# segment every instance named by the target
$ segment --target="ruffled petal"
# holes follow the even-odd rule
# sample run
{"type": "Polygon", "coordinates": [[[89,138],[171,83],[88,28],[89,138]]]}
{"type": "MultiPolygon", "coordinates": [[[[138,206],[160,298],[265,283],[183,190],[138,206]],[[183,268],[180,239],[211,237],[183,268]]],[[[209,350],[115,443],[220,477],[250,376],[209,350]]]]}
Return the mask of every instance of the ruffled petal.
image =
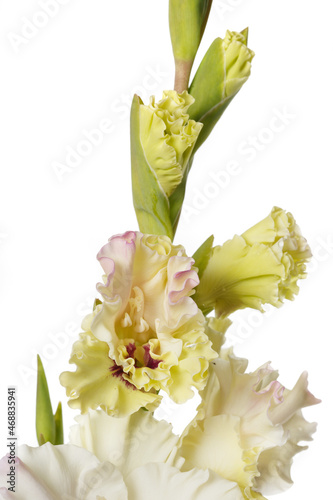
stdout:
{"type": "Polygon", "coordinates": [[[285,391],[284,400],[270,409],[269,416],[273,423],[278,424],[283,424],[289,420],[296,412],[302,408],[320,403],[321,401],[315,397],[308,389],[308,376],[307,372],[303,372],[294,387],[291,391],[285,391]]]}
{"type": "Polygon", "coordinates": [[[206,317],[206,326],[205,331],[209,339],[212,343],[213,349],[219,354],[222,346],[225,341],[225,334],[227,330],[232,323],[230,319],[222,316],[218,318],[212,317],[206,317]]]}
{"type": "Polygon", "coordinates": [[[222,349],[219,358],[211,362],[210,371],[206,388],[201,392],[202,402],[198,408],[197,416],[183,432],[174,461],[182,470],[188,470],[193,467],[210,468],[222,477],[238,483],[247,499],[262,498],[260,494],[269,494],[280,491],[291,484],[290,471],[293,456],[304,449],[298,443],[303,440],[310,440],[316,426],[304,420],[300,408],[320,402],[308,391],[306,374],[302,374],[299,380],[291,391],[284,388],[277,380],[278,372],[272,369],[268,362],[253,372],[246,373],[247,360],[236,357],[231,350],[222,349]]]}
{"type": "Polygon", "coordinates": [[[292,300],[299,290],[297,283],[298,279],[302,279],[306,277],[306,264],[312,256],[309,246],[306,240],[302,235],[300,229],[291,213],[285,211],[278,207],[273,207],[271,213],[264,219],[241,235],[250,245],[259,242],[270,246],[278,258],[285,267],[286,271],[285,276],[279,284],[279,294],[280,300],[287,299],[292,300]]]}
{"type": "Polygon", "coordinates": [[[240,236],[236,236],[231,240],[227,241],[224,245],[214,247],[207,266],[203,274],[195,296],[195,300],[201,309],[206,310],[216,309],[217,316],[225,316],[238,309],[249,307],[262,310],[262,304],[268,303],[279,306],[278,284],[285,275],[285,269],[272,250],[263,244],[247,245],[246,241],[240,236]]]}
{"type": "Polygon", "coordinates": [[[10,486],[7,482],[8,478],[7,476],[9,469],[7,455],[0,460],[0,498],[3,500],[9,500],[13,499],[22,500],[27,500],[27,491],[32,499],[37,500],[57,500],[53,493],[44,482],[42,478],[38,479],[25,465],[17,456],[15,460],[15,482],[14,492],[10,491],[6,488],[10,486]],[[18,476],[19,475],[20,480],[18,483],[18,476]],[[24,484],[24,488],[19,487],[24,484]]]}
{"type": "Polygon", "coordinates": [[[124,234],[111,237],[106,245],[104,245],[97,255],[99,261],[106,274],[105,284],[100,283],[96,286],[104,299],[103,310],[103,314],[99,314],[95,320],[94,334],[99,340],[109,342],[115,341],[116,337],[115,326],[116,321],[124,312],[131,293],[135,250],[136,233],[130,231],[124,234]]]}
{"type": "Polygon", "coordinates": [[[143,149],[148,163],[156,175],[159,182],[167,197],[170,197],[177,187],[181,182],[196,141],[202,127],[202,124],[189,119],[187,112],[188,108],[195,100],[185,90],[181,95],[174,91],[163,91],[162,100],[156,103],[154,97],[151,97],[150,104],[146,106],[142,104],[140,107],[140,137],[143,149]]]}
{"type": "Polygon", "coordinates": [[[92,453],[101,461],[109,461],[114,465],[126,476],[136,468],[151,462],[166,462],[178,439],[172,432],[172,426],[164,421],[158,421],[148,412],[141,410],[128,417],[120,418],[111,417],[101,411],[90,411],[86,414],[76,417],[78,424],[71,427],[70,434],[70,442],[86,449],[92,453]]]}
{"type": "Polygon", "coordinates": [[[105,284],[97,285],[103,300],[83,322],[85,332],[81,334],[81,340],[74,344],[70,362],[77,365],[76,373],[66,372],[61,375],[61,382],[67,389],[71,407],[80,409],[84,413],[90,408],[102,408],[110,415],[124,416],[135,413],[141,406],[153,411],[162,399],[156,393],[162,389],[177,402],[184,402],[193,395],[192,387],[202,390],[206,381],[209,361],[217,356],[205,331],[205,318],[192,298],[193,292],[199,281],[193,258],[187,256],[183,247],[174,245],[167,236],[144,235],[139,232],[128,232],[111,238],[97,255],[106,273],[105,284]]]}
{"type": "Polygon", "coordinates": [[[255,487],[263,493],[268,495],[283,492],[293,484],[291,477],[291,468],[293,461],[293,457],[298,453],[307,449],[307,446],[300,446],[299,442],[312,440],[312,434],[316,431],[317,423],[310,423],[305,420],[302,413],[301,408],[321,402],[308,391],[307,375],[305,371],[300,377],[294,388],[290,391],[286,389],[284,393],[285,397],[279,404],[275,404],[270,408],[269,413],[270,417],[275,424],[281,424],[288,440],[281,446],[275,446],[262,452],[259,458],[258,467],[260,474],[256,479],[255,483],[255,487]]]}
{"type": "Polygon", "coordinates": [[[90,408],[95,409],[99,407],[110,415],[122,417],[133,413],[142,407],[153,410],[159,405],[161,397],[156,394],[139,390],[125,378],[123,371],[109,358],[109,347],[107,343],[99,341],[89,332],[80,333],[81,339],[74,344],[70,363],[75,363],[77,367],[76,372],[63,372],[60,377],[61,384],[66,387],[67,396],[71,398],[68,404],[71,408],[80,409],[82,413],[86,413],[90,408]]]}
{"type": "Polygon", "coordinates": [[[240,236],[236,236],[221,246],[214,247],[208,256],[208,263],[202,274],[201,280],[194,298],[201,309],[206,313],[215,308],[216,316],[224,318],[236,310],[249,307],[264,311],[263,304],[270,304],[277,307],[282,305],[284,299],[292,300],[299,289],[297,282],[306,276],[306,264],[311,256],[311,252],[292,215],[279,208],[274,207],[269,216],[245,232],[240,236]]]}
{"type": "Polygon", "coordinates": [[[178,469],[165,464],[148,464],[134,470],[126,479],[129,496],[131,500],[165,500],[222,500],[243,500],[242,493],[236,484],[221,478],[211,471],[194,469],[187,472],[180,472],[178,469]]]}
{"type": "Polygon", "coordinates": [[[241,33],[231,31],[227,30],[225,37],[222,42],[222,51],[224,57],[225,71],[225,79],[223,82],[223,97],[227,98],[237,93],[249,77],[251,72],[251,63],[255,53],[247,47],[245,36],[241,33]]]}
{"type": "MultiPolygon", "coordinates": [[[[128,500],[127,490],[120,472],[110,463],[102,463],[94,456],[84,449],[71,445],[52,446],[49,442],[40,447],[34,448],[24,445],[19,448],[18,453],[19,459],[16,468],[18,480],[13,498],[20,500],[32,499],[37,500],[57,500],[61,498],[73,498],[83,500],[95,500],[99,498],[106,500],[128,500]]],[[[1,477],[1,487],[3,482],[1,477]]]]}
{"type": "Polygon", "coordinates": [[[258,474],[256,466],[258,456],[260,452],[259,448],[252,451],[243,448],[240,442],[241,430],[241,420],[239,417],[230,415],[217,415],[197,422],[197,425],[188,434],[183,441],[181,451],[181,456],[186,459],[182,470],[189,470],[194,467],[204,469],[208,468],[214,471],[222,477],[231,481],[237,482],[241,489],[248,489],[253,486],[254,477],[258,474]]]}

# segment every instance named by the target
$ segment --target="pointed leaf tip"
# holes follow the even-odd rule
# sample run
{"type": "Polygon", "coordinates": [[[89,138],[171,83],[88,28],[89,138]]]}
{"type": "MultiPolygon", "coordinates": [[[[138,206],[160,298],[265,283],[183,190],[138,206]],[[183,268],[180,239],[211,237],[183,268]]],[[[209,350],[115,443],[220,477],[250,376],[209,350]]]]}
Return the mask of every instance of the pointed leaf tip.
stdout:
{"type": "Polygon", "coordinates": [[[210,256],[213,245],[214,239],[214,235],[211,235],[210,237],[206,239],[204,243],[197,249],[193,256],[193,257],[195,261],[195,265],[198,269],[198,275],[200,279],[202,275],[202,274],[207,266],[210,256]]]}
{"type": "Polygon", "coordinates": [[[60,445],[64,443],[63,428],[62,402],[59,402],[58,405],[56,412],[54,416],[55,426],[55,443],[56,445],[60,445]]]}
{"type": "Polygon", "coordinates": [[[46,376],[40,356],[37,354],[37,385],[36,408],[36,432],[39,445],[43,444],[48,441],[54,444],[55,440],[55,424],[49,392],[46,376]]]}
{"type": "Polygon", "coordinates": [[[245,43],[246,45],[248,44],[248,40],[249,28],[247,27],[240,32],[244,37],[245,39],[245,43]]]}

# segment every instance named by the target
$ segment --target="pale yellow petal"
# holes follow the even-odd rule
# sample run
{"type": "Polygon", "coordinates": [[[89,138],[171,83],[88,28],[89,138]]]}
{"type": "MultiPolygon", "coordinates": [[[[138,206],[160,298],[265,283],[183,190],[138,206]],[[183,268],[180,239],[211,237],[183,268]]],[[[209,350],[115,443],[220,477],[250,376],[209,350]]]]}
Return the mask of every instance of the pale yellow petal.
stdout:
{"type": "Polygon", "coordinates": [[[85,448],[92,453],[101,461],[108,461],[117,467],[125,477],[135,469],[148,463],[165,463],[179,438],[172,433],[172,426],[164,421],[157,421],[150,412],[140,410],[133,415],[122,418],[112,417],[101,411],[90,411],[86,414],[76,417],[77,424],[71,427],[70,438],[71,443],[85,448]]]}
{"type": "Polygon", "coordinates": [[[193,97],[189,95],[186,91],[180,94],[172,90],[163,92],[162,100],[156,103],[154,97],[152,97],[149,105],[140,105],[140,138],[145,156],[149,165],[154,172],[161,186],[167,197],[170,197],[182,180],[193,149],[203,124],[201,124],[189,119],[187,111],[189,107],[194,101],[193,97]]]}
{"type": "Polygon", "coordinates": [[[66,387],[66,394],[70,397],[69,406],[76,409],[80,409],[83,414],[90,409],[102,408],[107,414],[122,417],[133,413],[142,407],[152,410],[158,406],[161,398],[156,394],[139,390],[135,386],[124,379],[122,372],[109,357],[109,348],[107,343],[99,341],[89,332],[85,332],[80,335],[81,339],[74,344],[72,356],[70,362],[76,364],[77,368],[76,372],[63,372],[60,377],[61,384],[66,387]]]}
{"type": "Polygon", "coordinates": [[[193,469],[187,472],[180,472],[177,468],[169,466],[165,464],[148,464],[133,471],[126,479],[126,484],[128,488],[129,498],[133,500],[167,500],[222,500],[243,500],[243,496],[238,486],[234,483],[221,478],[211,471],[205,470],[193,469]]]}

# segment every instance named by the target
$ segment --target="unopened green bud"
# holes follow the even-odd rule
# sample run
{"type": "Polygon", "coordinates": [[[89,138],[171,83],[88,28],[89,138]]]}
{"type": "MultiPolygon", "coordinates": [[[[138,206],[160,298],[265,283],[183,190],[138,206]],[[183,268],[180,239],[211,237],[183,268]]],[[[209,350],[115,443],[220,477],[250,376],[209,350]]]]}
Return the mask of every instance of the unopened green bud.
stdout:
{"type": "Polygon", "coordinates": [[[195,120],[200,122],[204,125],[195,149],[199,148],[209,135],[214,127],[233,98],[238,92],[250,76],[251,68],[251,62],[254,56],[254,52],[247,47],[248,29],[240,33],[227,31],[224,39],[218,38],[213,42],[204,57],[196,73],[189,89],[189,93],[195,98],[195,102],[190,111],[190,117],[195,120]]]}

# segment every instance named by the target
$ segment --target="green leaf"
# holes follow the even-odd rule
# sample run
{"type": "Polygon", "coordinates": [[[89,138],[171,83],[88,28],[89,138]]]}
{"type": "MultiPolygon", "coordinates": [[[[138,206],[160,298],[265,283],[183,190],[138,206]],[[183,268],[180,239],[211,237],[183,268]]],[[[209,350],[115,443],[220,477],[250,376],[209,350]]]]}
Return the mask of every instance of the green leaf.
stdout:
{"type": "Polygon", "coordinates": [[[38,368],[37,379],[37,387],[36,410],[36,432],[39,445],[41,445],[48,441],[53,444],[55,443],[56,429],[50,398],[48,386],[42,362],[38,354],[37,359],[38,368]]]}
{"type": "Polygon", "coordinates": [[[93,310],[95,310],[98,305],[102,304],[102,301],[100,300],[101,299],[95,298],[93,305],[93,310]]]}
{"type": "Polygon", "coordinates": [[[175,80],[174,89],[180,92],[187,90],[192,67],[199,46],[204,32],[212,4],[212,0],[169,0],[169,23],[171,39],[175,61],[175,80]]]}
{"type": "Polygon", "coordinates": [[[248,27],[244,29],[240,32],[244,37],[244,42],[247,46],[248,42],[248,37],[249,29],[248,27]]]}
{"type": "Polygon", "coordinates": [[[45,439],[43,434],[40,434],[38,440],[39,445],[41,446],[46,443],[45,439]]]}
{"type": "Polygon", "coordinates": [[[140,106],[142,103],[141,99],[135,95],[133,100],[131,114],[131,153],[132,175],[132,185],[133,201],[136,214],[139,225],[140,231],[144,233],[160,235],[167,235],[173,240],[174,235],[170,219],[169,210],[169,201],[163,190],[158,182],[156,175],[150,167],[145,156],[140,139],[140,106]]]}
{"type": "Polygon", "coordinates": [[[234,96],[222,99],[222,83],[224,79],[224,67],[222,63],[223,56],[222,43],[222,38],[217,38],[211,45],[203,59],[193,80],[189,89],[189,93],[195,98],[195,102],[189,112],[191,118],[201,122],[204,125],[196,144],[195,151],[203,144],[222,115],[234,96]]]}
{"type": "Polygon", "coordinates": [[[60,401],[59,403],[56,412],[54,416],[55,428],[55,445],[60,445],[64,443],[63,430],[63,422],[62,409],[62,405],[60,401]]]}
{"type": "Polygon", "coordinates": [[[198,269],[198,273],[199,279],[200,279],[203,273],[206,268],[210,258],[214,240],[214,235],[211,235],[197,250],[194,254],[193,257],[195,261],[195,265],[198,269]]]}
{"type": "Polygon", "coordinates": [[[204,32],[212,4],[212,0],[169,0],[169,22],[170,32],[174,55],[175,59],[193,62],[204,32]]]}
{"type": "Polygon", "coordinates": [[[172,225],[174,235],[176,232],[181,212],[186,190],[186,185],[188,174],[191,168],[193,161],[193,153],[187,165],[186,173],[185,171],[182,181],[176,189],[169,199],[170,205],[170,218],[172,225]]]}
{"type": "Polygon", "coordinates": [[[251,63],[254,53],[247,48],[248,28],[239,33],[227,31],[224,40],[217,38],[211,45],[204,57],[197,71],[189,90],[190,94],[196,99],[189,109],[190,118],[204,125],[195,144],[186,172],[181,183],[170,197],[170,216],[174,233],[175,233],[180,216],[185,193],[187,177],[192,166],[194,154],[207,138],[230,103],[250,75],[251,63]]]}

